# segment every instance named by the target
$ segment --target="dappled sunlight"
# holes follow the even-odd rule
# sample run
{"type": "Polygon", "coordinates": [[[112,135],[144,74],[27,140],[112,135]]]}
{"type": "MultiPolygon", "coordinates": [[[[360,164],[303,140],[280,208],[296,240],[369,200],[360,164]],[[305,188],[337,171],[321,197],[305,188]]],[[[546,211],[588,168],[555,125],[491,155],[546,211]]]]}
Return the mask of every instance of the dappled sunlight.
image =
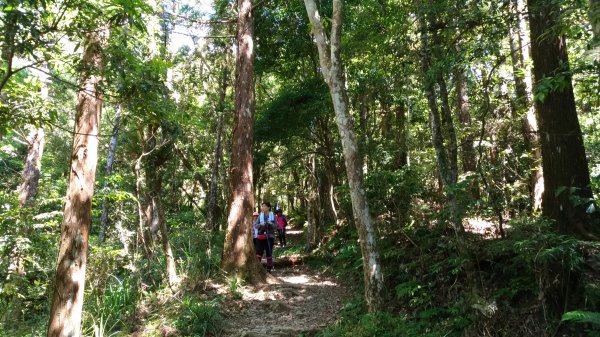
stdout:
{"type": "MultiPolygon", "coordinates": [[[[499,238],[500,235],[497,223],[491,221],[483,218],[476,217],[474,218],[468,218],[464,220],[464,227],[466,232],[477,234],[481,235],[484,239],[492,239],[499,238]]],[[[503,224],[504,231],[511,226],[507,224],[503,224]]]]}

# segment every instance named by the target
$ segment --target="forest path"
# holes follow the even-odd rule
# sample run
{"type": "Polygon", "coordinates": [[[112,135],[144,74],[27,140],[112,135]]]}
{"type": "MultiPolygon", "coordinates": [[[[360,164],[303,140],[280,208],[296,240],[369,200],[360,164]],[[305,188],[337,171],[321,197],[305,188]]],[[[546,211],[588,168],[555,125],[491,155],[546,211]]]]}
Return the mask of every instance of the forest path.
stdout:
{"type": "Polygon", "coordinates": [[[278,283],[243,288],[237,298],[223,305],[223,314],[226,321],[222,336],[243,337],[262,337],[266,336],[283,337],[313,336],[336,320],[347,292],[346,288],[332,278],[301,264],[295,264],[303,258],[300,254],[277,258],[278,254],[287,251],[299,251],[303,248],[302,231],[288,231],[288,246],[285,248],[275,247],[275,269],[272,274],[276,277],[278,283]]]}

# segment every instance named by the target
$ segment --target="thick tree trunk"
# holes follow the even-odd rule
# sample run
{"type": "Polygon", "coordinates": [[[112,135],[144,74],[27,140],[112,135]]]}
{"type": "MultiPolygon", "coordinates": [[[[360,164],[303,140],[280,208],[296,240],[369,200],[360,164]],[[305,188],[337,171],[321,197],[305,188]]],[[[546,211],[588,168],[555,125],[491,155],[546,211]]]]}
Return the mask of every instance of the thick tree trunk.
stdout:
{"type": "Polygon", "coordinates": [[[24,207],[30,204],[37,194],[37,189],[41,173],[41,161],[43,154],[45,138],[44,129],[39,127],[30,126],[30,132],[27,138],[28,146],[28,151],[22,175],[23,182],[19,188],[19,203],[20,207],[24,207]]]}
{"type": "MultiPolygon", "coordinates": [[[[109,149],[107,161],[106,166],[106,178],[110,177],[112,173],[112,169],[114,161],[116,148],[118,137],[118,131],[120,123],[120,107],[117,106],[115,110],[115,115],[114,119],[113,130],[111,138],[109,145],[109,149]]],[[[104,198],[102,206],[102,211],[100,228],[99,239],[100,242],[105,242],[106,234],[108,226],[108,220],[110,201],[108,198],[104,198]]],[[[104,186],[105,189],[109,186],[108,179],[105,179],[104,186]]]]}
{"type": "Polygon", "coordinates": [[[545,188],[542,201],[542,211],[545,216],[556,221],[559,228],[564,232],[572,232],[590,237],[583,225],[588,217],[584,206],[574,206],[572,197],[588,199],[593,197],[590,185],[589,169],[577,114],[568,61],[566,41],[564,37],[559,35],[553,27],[560,14],[560,4],[542,0],[528,0],[534,76],[538,87],[541,81],[554,80],[561,81],[561,88],[545,94],[544,98],[535,100],[540,132],[540,138],[545,188]]]}
{"type": "Polygon", "coordinates": [[[217,131],[214,152],[214,161],[212,171],[207,212],[207,226],[212,230],[218,231],[219,227],[216,223],[216,217],[215,219],[217,204],[219,169],[220,161],[222,154],[222,141],[224,129],[224,118],[225,102],[227,86],[228,71],[226,67],[223,70],[221,87],[219,97],[217,131]]]}
{"type": "Polygon", "coordinates": [[[66,337],[81,336],[81,318],[84,294],[89,232],[91,223],[91,211],[98,155],[98,138],[103,96],[98,86],[102,80],[103,62],[102,54],[108,31],[105,27],[87,34],[83,59],[84,71],[81,76],[75,118],[75,124],[71,160],[71,166],[62,226],[53,296],[48,329],[48,337],[66,337]]]}
{"type": "Polygon", "coordinates": [[[255,257],[252,240],[252,217],[254,202],[254,197],[252,192],[253,182],[253,159],[252,152],[253,138],[254,98],[253,81],[254,45],[253,38],[254,34],[252,10],[252,0],[238,0],[238,23],[237,34],[238,44],[236,60],[235,112],[231,156],[231,184],[232,194],[222,260],[222,267],[226,272],[235,274],[239,277],[252,283],[263,282],[266,278],[266,272],[259,264],[255,257]]]}
{"type": "Polygon", "coordinates": [[[365,297],[369,311],[373,312],[382,310],[384,302],[383,297],[384,284],[378,246],[376,229],[371,217],[364,187],[363,176],[363,165],[357,140],[354,131],[352,118],[348,111],[348,101],[341,57],[342,9],[342,0],[333,0],[331,43],[329,43],[314,0],[304,0],[315,41],[317,45],[322,72],[329,89],[333,104],[336,122],[340,135],[350,190],[354,218],[360,241],[363,260],[363,266],[365,290],[365,297]]]}

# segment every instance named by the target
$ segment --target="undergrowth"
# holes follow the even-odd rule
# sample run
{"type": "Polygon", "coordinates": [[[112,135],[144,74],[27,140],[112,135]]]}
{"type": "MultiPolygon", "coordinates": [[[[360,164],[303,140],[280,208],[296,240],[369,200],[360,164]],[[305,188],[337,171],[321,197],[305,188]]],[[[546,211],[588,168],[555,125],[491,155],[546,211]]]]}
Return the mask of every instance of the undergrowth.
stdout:
{"type": "MultiPolygon", "coordinates": [[[[548,223],[537,219],[523,219],[511,222],[506,238],[491,240],[470,233],[459,242],[452,232],[429,225],[400,229],[382,238],[380,250],[387,253],[382,257],[388,296],[388,311],[384,313],[367,313],[363,297],[353,297],[344,307],[338,322],[321,333],[323,337],[346,336],[421,336],[425,337],[454,336],[553,336],[559,334],[570,336],[599,336],[594,313],[600,311],[600,285],[597,268],[600,245],[557,234],[548,223]],[[586,314],[572,315],[561,321],[561,314],[573,310],[586,310],[586,314]],[[458,244],[468,245],[468,249],[458,250],[458,244]],[[469,256],[461,256],[459,251],[470,251],[469,256]]],[[[319,261],[314,263],[335,273],[357,289],[362,287],[362,262],[355,231],[347,225],[333,230],[332,238],[319,252],[319,261]]]]}
{"type": "MultiPolygon", "coordinates": [[[[96,241],[96,232],[90,236],[90,253],[88,262],[85,295],[82,322],[82,335],[95,337],[128,336],[134,333],[139,336],[177,335],[182,336],[220,336],[223,320],[220,313],[220,298],[208,298],[195,291],[205,280],[220,276],[219,264],[223,242],[223,234],[213,234],[197,225],[197,215],[185,211],[169,216],[170,239],[176,258],[178,272],[183,281],[179,289],[171,290],[166,282],[165,259],[158,243],[153,247],[154,255],[146,256],[132,245],[125,248],[115,233],[110,232],[108,241],[102,244],[96,241]]],[[[21,245],[21,253],[25,255],[25,274],[21,276],[1,274],[0,290],[0,337],[25,336],[30,337],[45,336],[51,294],[56,249],[34,249],[39,246],[56,247],[52,231],[60,225],[60,217],[53,214],[38,220],[37,231],[28,234],[27,240],[23,240],[18,228],[12,232],[0,232],[5,241],[0,242],[0,247],[5,253],[17,244],[21,245]]],[[[23,221],[25,225],[34,221],[34,214],[41,209],[10,212],[4,212],[0,218],[0,226],[5,221],[23,221]],[[20,214],[27,211],[33,214],[20,214]]],[[[0,270],[6,270],[6,261],[2,261],[0,270]]]]}

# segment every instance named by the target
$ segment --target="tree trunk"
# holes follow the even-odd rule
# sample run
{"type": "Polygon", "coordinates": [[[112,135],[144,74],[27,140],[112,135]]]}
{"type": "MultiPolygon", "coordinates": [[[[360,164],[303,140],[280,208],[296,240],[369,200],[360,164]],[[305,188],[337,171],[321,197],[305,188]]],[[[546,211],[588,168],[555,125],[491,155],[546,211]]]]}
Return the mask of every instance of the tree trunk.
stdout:
{"type": "Polygon", "coordinates": [[[252,218],[254,199],[252,191],[253,183],[253,159],[252,152],[253,138],[254,98],[253,81],[254,45],[253,38],[254,32],[252,10],[252,0],[238,0],[238,23],[237,34],[238,44],[236,60],[235,112],[231,156],[231,184],[232,194],[222,260],[222,267],[226,272],[236,274],[238,278],[244,279],[252,283],[263,282],[266,278],[266,272],[259,264],[255,257],[252,240],[252,218]]]}
{"type": "Polygon", "coordinates": [[[316,155],[314,153],[310,155],[308,166],[309,175],[307,179],[308,193],[307,223],[307,236],[305,246],[305,251],[308,252],[312,251],[317,245],[317,229],[319,222],[318,211],[319,213],[318,191],[316,159],[316,155]]]}
{"type": "MultiPolygon", "coordinates": [[[[118,137],[118,131],[120,123],[120,108],[118,105],[115,110],[115,114],[113,127],[113,131],[110,142],[108,156],[106,166],[106,176],[104,184],[104,188],[107,189],[109,185],[108,181],[108,177],[112,174],[112,169],[114,161],[116,148],[118,137]]],[[[109,198],[104,198],[102,206],[101,224],[100,228],[99,239],[100,242],[104,242],[105,240],[108,224],[109,206],[110,202],[109,198]]]]}
{"type": "Polygon", "coordinates": [[[338,175],[336,167],[335,158],[329,125],[329,118],[318,118],[318,130],[323,142],[322,150],[325,154],[323,161],[323,170],[324,172],[322,180],[327,190],[321,193],[321,199],[323,203],[324,218],[328,223],[338,225],[338,213],[336,209],[334,187],[337,183],[337,177],[338,175]]]}
{"type": "Polygon", "coordinates": [[[365,88],[359,88],[361,91],[358,98],[359,112],[359,127],[360,131],[359,144],[360,151],[363,159],[362,158],[365,175],[368,171],[368,158],[369,160],[368,151],[368,119],[369,115],[367,99],[367,93],[365,88]]]}
{"type": "Polygon", "coordinates": [[[102,80],[103,62],[102,53],[109,29],[101,28],[88,34],[86,38],[83,59],[84,71],[81,75],[76,110],[70,174],[60,238],[56,275],[47,336],[55,337],[62,336],[66,337],[81,336],[81,320],[84,292],[89,233],[91,222],[91,211],[97,162],[99,131],[103,96],[98,86],[102,80]]]}
{"type": "Polygon", "coordinates": [[[441,100],[442,100],[441,118],[442,124],[442,132],[446,141],[449,165],[449,179],[447,182],[449,187],[457,183],[458,177],[458,149],[456,133],[449,102],[449,96],[445,79],[441,73],[438,78],[438,82],[441,100]]]}
{"type": "Polygon", "coordinates": [[[461,70],[456,72],[456,87],[458,111],[458,119],[464,128],[463,135],[461,142],[461,155],[463,172],[476,172],[476,159],[473,135],[471,131],[472,124],[471,119],[469,99],[467,91],[467,84],[464,72],[461,70]]]}
{"type": "Polygon", "coordinates": [[[533,211],[541,210],[542,196],[544,189],[543,171],[541,167],[541,156],[538,129],[532,97],[532,89],[531,72],[525,64],[525,59],[529,59],[529,40],[524,32],[526,31],[527,25],[524,15],[522,14],[525,10],[522,0],[512,0],[512,11],[516,18],[516,22],[509,37],[509,41],[511,52],[511,60],[513,71],[513,77],[515,84],[515,91],[516,99],[514,104],[518,113],[526,112],[521,118],[523,138],[525,142],[525,150],[531,153],[531,158],[529,161],[531,168],[528,182],[530,202],[533,211]],[[516,35],[517,40],[513,39],[516,35]]]}
{"type": "MultiPolygon", "coordinates": [[[[474,174],[477,170],[476,153],[474,146],[474,141],[469,100],[467,89],[467,81],[464,71],[458,70],[456,73],[456,86],[458,119],[463,128],[463,136],[461,140],[461,151],[462,169],[464,173],[470,173],[474,174]]],[[[476,181],[471,181],[469,188],[470,196],[477,201],[480,197],[479,185],[476,181]]]]}
{"type": "Polygon", "coordinates": [[[27,138],[28,146],[28,151],[22,175],[23,182],[19,188],[19,198],[18,198],[20,207],[24,207],[30,204],[37,194],[37,189],[41,173],[41,161],[43,154],[45,138],[44,129],[39,127],[30,126],[30,132],[27,138]]]}
{"type": "Polygon", "coordinates": [[[1,73],[0,84],[0,95],[1,93],[14,73],[13,66],[13,59],[15,55],[15,36],[19,28],[17,18],[20,14],[16,8],[4,11],[3,23],[3,44],[0,53],[0,57],[5,64],[4,65],[5,70],[1,73]]]}
{"type": "Polygon", "coordinates": [[[596,62],[600,62],[600,0],[589,0],[588,13],[593,35],[592,36],[592,41],[590,44],[593,54],[594,52],[596,62]]]}
{"type": "Polygon", "coordinates": [[[409,162],[408,150],[409,132],[409,123],[408,112],[404,104],[400,103],[396,108],[395,119],[397,127],[397,131],[398,135],[396,138],[398,143],[394,163],[394,169],[399,169],[408,166],[409,162]]]}
{"type": "Polygon", "coordinates": [[[542,200],[542,211],[544,215],[555,221],[561,231],[575,233],[590,237],[584,226],[588,217],[584,206],[575,206],[572,201],[574,197],[588,199],[593,197],[590,185],[589,169],[577,114],[568,61],[566,41],[553,27],[560,14],[560,4],[541,0],[528,0],[532,54],[536,87],[543,81],[554,80],[561,81],[561,88],[546,93],[544,98],[535,100],[539,127],[545,189],[542,200]]]}
{"type": "Polygon", "coordinates": [[[159,168],[162,164],[156,165],[148,165],[152,167],[147,171],[151,193],[150,191],[152,206],[152,217],[153,227],[157,227],[160,232],[162,248],[165,255],[166,265],[167,279],[170,287],[176,287],[179,283],[179,278],[176,271],[176,264],[173,252],[169,240],[169,235],[162,202],[162,177],[159,168]]]}
{"type": "MultiPolygon", "coordinates": [[[[430,75],[431,62],[430,55],[431,51],[429,45],[427,21],[425,14],[419,12],[418,17],[419,30],[421,42],[421,66],[423,74],[423,87],[430,111],[430,121],[432,132],[432,142],[436,155],[437,162],[441,183],[447,188],[456,185],[458,175],[456,147],[456,138],[453,127],[444,79],[439,75],[434,77],[430,75]],[[442,117],[440,117],[440,113],[435,92],[435,83],[431,78],[437,78],[443,100],[442,103],[442,117]],[[444,143],[444,130],[449,136],[449,149],[447,149],[444,143]]],[[[454,193],[448,193],[448,202],[452,216],[452,223],[456,233],[462,233],[464,230],[461,219],[458,213],[456,197],[454,193]]]]}
{"type": "Polygon", "coordinates": [[[217,133],[214,151],[214,161],[212,171],[207,212],[207,222],[208,226],[211,230],[218,231],[219,227],[216,223],[215,217],[217,205],[219,171],[220,159],[222,155],[222,135],[224,131],[224,118],[225,102],[227,86],[228,71],[226,65],[223,70],[221,86],[220,91],[218,111],[217,133]]]}
{"type": "Polygon", "coordinates": [[[352,118],[348,111],[348,100],[343,73],[341,54],[342,12],[342,0],[333,0],[333,6],[331,39],[329,43],[314,0],[304,0],[305,5],[319,53],[321,68],[325,81],[328,85],[334,108],[336,122],[340,135],[350,190],[354,218],[360,241],[363,260],[363,267],[365,290],[365,298],[370,312],[382,311],[384,302],[383,297],[384,282],[377,242],[376,229],[371,217],[364,187],[363,176],[363,165],[357,140],[354,131],[352,118]]]}
{"type": "Polygon", "coordinates": [[[136,161],[134,168],[134,172],[136,179],[136,186],[135,190],[136,194],[136,200],[138,212],[138,241],[143,248],[146,256],[150,256],[152,253],[150,246],[151,242],[152,242],[149,229],[150,227],[148,217],[148,213],[145,205],[148,205],[147,198],[145,193],[147,184],[145,175],[143,171],[142,161],[146,154],[142,153],[136,161]]]}

